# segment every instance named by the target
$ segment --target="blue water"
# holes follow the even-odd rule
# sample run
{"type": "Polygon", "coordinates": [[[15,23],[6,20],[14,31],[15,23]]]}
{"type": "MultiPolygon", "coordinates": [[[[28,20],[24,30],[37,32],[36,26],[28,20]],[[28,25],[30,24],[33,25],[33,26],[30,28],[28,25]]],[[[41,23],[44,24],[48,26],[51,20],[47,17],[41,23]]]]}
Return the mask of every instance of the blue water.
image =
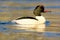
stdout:
{"type": "Polygon", "coordinates": [[[12,1],[15,2],[13,1],[24,2],[60,2],[60,0],[0,0],[1,1],[12,1]]]}
{"type": "Polygon", "coordinates": [[[60,37],[60,31],[59,33],[57,32],[46,32],[44,33],[46,37],[60,37]]]}
{"type": "MultiPolygon", "coordinates": [[[[0,6],[0,8],[4,8],[13,9],[20,10],[25,9],[32,10],[36,7],[29,7],[17,6],[0,6]]],[[[60,8],[60,6],[45,6],[45,8],[60,8]]],[[[5,10],[4,10],[0,9],[0,11],[7,11],[5,10]]],[[[9,10],[8,9],[8,11],[9,11],[9,10]]]]}
{"type": "MultiPolygon", "coordinates": [[[[14,25],[15,23],[10,22],[12,21],[5,22],[7,21],[1,21],[0,24],[0,32],[2,32],[4,34],[8,35],[12,32],[16,33],[19,32],[24,32],[22,33],[27,32],[31,32],[29,31],[21,30],[17,30],[5,27],[9,25],[14,25]]],[[[60,33],[54,32],[44,32],[44,36],[49,37],[60,37],[60,33]]],[[[49,20],[48,22],[47,20],[45,24],[46,26],[47,28],[50,24],[49,20]]]]}

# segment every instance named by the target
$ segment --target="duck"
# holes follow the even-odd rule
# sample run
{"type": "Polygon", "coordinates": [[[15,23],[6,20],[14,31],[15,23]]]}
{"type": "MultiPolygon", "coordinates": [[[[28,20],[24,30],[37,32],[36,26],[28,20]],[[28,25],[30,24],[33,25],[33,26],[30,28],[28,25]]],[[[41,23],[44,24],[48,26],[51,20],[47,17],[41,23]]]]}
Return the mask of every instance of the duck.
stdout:
{"type": "Polygon", "coordinates": [[[40,14],[43,13],[48,12],[49,11],[45,11],[45,9],[43,5],[37,5],[33,11],[33,15],[34,13],[35,17],[21,17],[14,20],[12,20],[12,22],[16,22],[15,23],[20,25],[22,27],[33,27],[39,24],[44,24],[46,21],[45,17],[40,14]]]}
{"type": "Polygon", "coordinates": [[[21,17],[11,21],[11,22],[16,23],[14,26],[15,28],[19,30],[22,29],[26,30],[27,31],[34,31],[41,32],[45,32],[45,27],[46,29],[45,25],[46,19],[43,15],[40,14],[44,13],[49,12],[52,12],[44,9],[46,8],[42,5],[37,5],[33,11],[33,15],[34,13],[35,17],[29,17],[31,16],[27,17],[21,17]],[[16,26],[18,27],[15,27],[16,26]]]}
{"type": "Polygon", "coordinates": [[[39,5],[37,6],[36,6],[33,12],[33,13],[35,16],[35,18],[31,17],[21,17],[14,20],[11,22],[16,22],[18,24],[30,24],[28,23],[33,24],[35,23],[33,22],[44,23],[45,23],[46,20],[45,17],[44,17],[40,14],[44,12],[44,6],[40,5],[39,5]]]}

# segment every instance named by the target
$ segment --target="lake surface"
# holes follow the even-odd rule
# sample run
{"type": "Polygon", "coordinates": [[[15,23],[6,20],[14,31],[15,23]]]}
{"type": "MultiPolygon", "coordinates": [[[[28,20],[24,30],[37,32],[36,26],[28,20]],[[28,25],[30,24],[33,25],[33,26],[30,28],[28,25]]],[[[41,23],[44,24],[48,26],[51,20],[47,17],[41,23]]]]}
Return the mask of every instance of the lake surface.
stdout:
{"type": "Polygon", "coordinates": [[[25,1],[23,0],[14,0],[16,1],[12,0],[8,0],[10,1],[4,0],[3,1],[1,0],[0,3],[0,40],[60,40],[60,3],[59,5],[60,1],[58,0],[36,0],[38,1],[32,0],[34,1],[30,0],[25,1]],[[33,9],[38,5],[40,4],[43,4],[44,5],[46,10],[50,10],[53,12],[50,12],[42,14],[46,19],[47,20],[45,24],[45,28],[46,26],[45,31],[45,32],[29,31],[23,30],[14,29],[14,27],[16,28],[18,26],[13,26],[15,23],[12,23],[11,20],[13,20],[22,16],[23,14],[23,16],[27,15],[31,16],[29,15],[34,16],[32,13],[33,13],[33,9]],[[28,13],[29,13],[29,14],[28,15],[28,13]]]}

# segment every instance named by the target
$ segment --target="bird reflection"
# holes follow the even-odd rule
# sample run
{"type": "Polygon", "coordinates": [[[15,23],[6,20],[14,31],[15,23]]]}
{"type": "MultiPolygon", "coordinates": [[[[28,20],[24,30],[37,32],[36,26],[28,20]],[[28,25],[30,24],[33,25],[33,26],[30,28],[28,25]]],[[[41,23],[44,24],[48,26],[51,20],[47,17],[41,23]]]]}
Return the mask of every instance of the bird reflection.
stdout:
{"type": "Polygon", "coordinates": [[[45,24],[30,24],[32,25],[28,24],[20,25],[21,24],[12,25],[15,26],[12,28],[19,30],[30,31],[41,32],[45,32],[45,24]]]}

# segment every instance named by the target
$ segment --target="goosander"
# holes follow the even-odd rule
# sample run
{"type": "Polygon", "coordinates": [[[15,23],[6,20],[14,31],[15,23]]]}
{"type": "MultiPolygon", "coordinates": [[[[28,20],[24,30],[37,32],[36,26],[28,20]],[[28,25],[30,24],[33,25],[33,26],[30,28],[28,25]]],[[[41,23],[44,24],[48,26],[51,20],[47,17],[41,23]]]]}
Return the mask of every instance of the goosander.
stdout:
{"type": "MultiPolygon", "coordinates": [[[[40,24],[44,24],[46,20],[45,17],[40,14],[46,12],[44,11],[44,6],[43,5],[38,5],[38,6],[36,6],[36,8],[34,9],[33,13],[34,13],[35,16],[35,18],[32,17],[22,17],[12,21],[12,22],[18,23],[17,24],[19,24],[20,28],[22,27],[22,28],[37,28],[37,27],[40,28],[41,27],[41,28],[45,28],[45,26],[44,27],[40,26],[38,27],[38,25],[40,25],[40,24]]],[[[44,29],[41,29],[44,30],[44,29]]]]}
{"type": "Polygon", "coordinates": [[[13,22],[17,23],[18,24],[44,24],[46,20],[44,16],[43,16],[40,14],[44,12],[44,6],[43,5],[39,5],[37,6],[36,7],[33,12],[35,16],[35,18],[31,17],[22,17],[12,21],[13,22]]]}

